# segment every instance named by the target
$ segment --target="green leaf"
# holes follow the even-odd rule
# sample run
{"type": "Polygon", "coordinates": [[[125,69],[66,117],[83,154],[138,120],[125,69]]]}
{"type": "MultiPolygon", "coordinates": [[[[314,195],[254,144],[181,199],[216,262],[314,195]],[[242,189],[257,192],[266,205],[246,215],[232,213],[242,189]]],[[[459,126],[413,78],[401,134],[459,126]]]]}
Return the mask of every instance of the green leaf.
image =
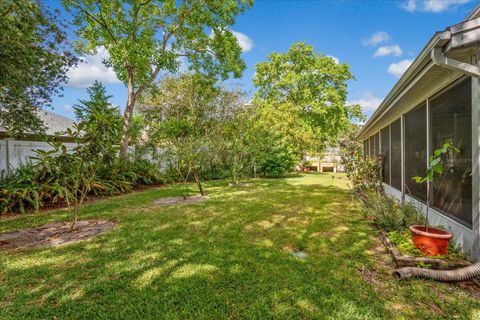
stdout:
{"type": "Polygon", "coordinates": [[[441,162],[441,158],[439,157],[437,158],[435,158],[431,160],[430,165],[432,167],[436,166],[437,165],[441,162]]]}

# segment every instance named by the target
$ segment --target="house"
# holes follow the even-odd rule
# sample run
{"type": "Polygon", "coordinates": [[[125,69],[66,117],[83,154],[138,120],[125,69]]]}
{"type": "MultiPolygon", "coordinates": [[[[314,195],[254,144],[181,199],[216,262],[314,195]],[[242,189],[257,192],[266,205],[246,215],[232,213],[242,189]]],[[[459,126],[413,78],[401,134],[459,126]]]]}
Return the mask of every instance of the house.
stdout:
{"type": "Polygon", "coordinates": [[[385,191],[402,201],[414,203],[425,210],[426,186],[413,182],[412,177],[425,175],[428,157],[448,139],[461,150],[458,154],[452,153],[449,161],[445,164],[443,173],[432,182],[432,209],[429,218],[432,225],[442,225],[454,233],[454,241],[474,258],[480,261],[480,76],[480,4],[461,23],[447,27],[444,31],[435,33],[408,69],[395,85],[365,125],[359,132],[358,136],[364,144],[364,152],[366,156],[382,155],[383,159],[382,177],[385,191]]]}
{"type": "MultiPolygon", "coordinates": [[[[44,137],[39,137],[35,135],[27,135],[21,138],[16,138],[10,137],[4,128],[0,127],[0,174],[5,171],[19,167],[22,164],[27,162],[34,153],[34,151],[39,149],[44,150],[48,150],[52,148],[45,140],[44,137]]],[[[75,144],[72,142],[75,140],[64,132],[69,128],[73,128],[74,121],[49,111],[40,110],[37,115],[43,122],[46,128],[46,132],[45,133],[47,137],[56,137],[56,139],[63,142],[68,148],[72,148],[75,144]]]]}
{"type": "Polygon", "coordinates": [[[337,146],[336,148],[330,147],[325,150],[325,152],[320,155],[307,155],[305,159],[308,163],[307,169],[311,171],[322,172],[343,172],[344,168],[341,163],[341,159],[339,155],[340,150],[337,146]]]}

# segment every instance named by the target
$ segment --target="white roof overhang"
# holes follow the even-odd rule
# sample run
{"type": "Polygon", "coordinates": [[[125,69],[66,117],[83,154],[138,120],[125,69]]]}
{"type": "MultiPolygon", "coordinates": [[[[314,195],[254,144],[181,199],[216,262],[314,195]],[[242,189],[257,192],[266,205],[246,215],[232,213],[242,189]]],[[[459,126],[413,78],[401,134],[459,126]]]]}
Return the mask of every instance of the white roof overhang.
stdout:
{"type": "Polygon", "coordinates": [[[480,18],[465,21],[457,25],[449,27],[446,31],[436,33],[395,85],[356,136],[360,139],[366,139],[382,128],[395,120],[403,113],[415,107],[440,90],[447,84],[454,81],[465,74],[476,76],[480,76],[480,68],[471,64],[471,56],[475,53],[477,44],[480,40],[480,18]]]}

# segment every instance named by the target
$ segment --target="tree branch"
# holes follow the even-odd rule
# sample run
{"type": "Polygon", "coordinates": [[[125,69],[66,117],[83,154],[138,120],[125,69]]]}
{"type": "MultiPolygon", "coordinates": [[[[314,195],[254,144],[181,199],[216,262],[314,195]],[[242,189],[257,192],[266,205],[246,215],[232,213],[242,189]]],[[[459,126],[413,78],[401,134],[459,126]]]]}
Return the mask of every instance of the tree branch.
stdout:
{"type": "Polygon", "coordinates": [[[84,8],[79,4],[76,2],[72,0],[67,0],[67,1],[90,18],[91,19],[107,30],[112,40],[117,44],[117,41],[113,34],[111,32],[107,25],[106,25],[101,21],[93,14],[84,8]]]}
{"type": "Polygon", "coordinates": [[[97,7],[98,8],[100,17],[103,23],[104,28],[105,28],[114,42],[117,43],[116,39],[113,34],[113,33],[110,29],[106,21],[104,20],[102,12],[101,7],[96,1],[95,4],[97,7]]]}

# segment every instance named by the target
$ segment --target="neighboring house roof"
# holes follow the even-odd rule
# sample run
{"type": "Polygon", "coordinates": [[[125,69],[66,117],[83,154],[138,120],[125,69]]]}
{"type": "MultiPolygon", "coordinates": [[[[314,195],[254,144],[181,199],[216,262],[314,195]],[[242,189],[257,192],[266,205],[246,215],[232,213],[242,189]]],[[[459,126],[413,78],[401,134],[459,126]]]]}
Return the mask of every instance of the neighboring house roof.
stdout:
{"type": "MultiPolygon", "coordinates": [[[[63,133],[69,128],[73,128],[74,122],[72,119],[67,118],[55,113],[44,110],[38,110],[37,113],[38,118],[43,122],[46,128],[46,135],[51,136],[59,135],[63,137],[67,137],[69,136],[63,133]]],[[[5,133],[6,131],[4,128],[0,127],[0,133],[5,133]]]]}
{"type": "Polygon", "coordinates": [[[435,91],[441,89],[440,83],[454,80],[465,74],[473,74],[479,71],[476,66],[472,65],[470,59],[480,39],[480,6],[477,6],[461,23],[447,27],[444,31],[435,33],[427,44],[387,95],[364,126],[360,129],[357,137],[365,139],[377,132],[390,122],[400,116],[406,109],[415,107],[417,103],[427,98],[435,91]]]}
{"type": "MultiPolygon", "coordinates": [[[[46,132],[47,135],[51,136],[63,133],[69,128],[73,128],[74,122],[72,119],[67,118],[55,113],[44,110],[40,110],[37,114],[40,120],[42,120],[44,124],[47,129],[46,132]]],[[[66,136],[66,133],[61,135],[66,136]]]]}

